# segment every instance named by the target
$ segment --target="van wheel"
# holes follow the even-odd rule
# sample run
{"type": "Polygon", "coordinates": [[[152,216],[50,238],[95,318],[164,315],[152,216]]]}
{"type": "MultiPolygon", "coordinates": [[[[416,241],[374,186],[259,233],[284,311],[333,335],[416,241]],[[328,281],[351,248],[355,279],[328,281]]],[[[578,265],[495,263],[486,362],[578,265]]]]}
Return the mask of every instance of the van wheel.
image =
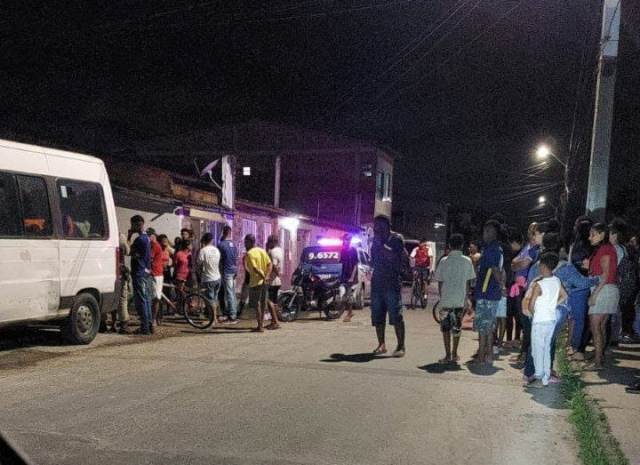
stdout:
{"type": "Polygon", "coordinates": [[[74,299],[74,303],[69,315],[65,321],[62,328],[62,334],[65,341],[72,344],[81,345],[85,345],[91,343],[98,332],[100,324],[100,313],[99,306],[95,298],[89,294],[80,294],[74,299]]]}

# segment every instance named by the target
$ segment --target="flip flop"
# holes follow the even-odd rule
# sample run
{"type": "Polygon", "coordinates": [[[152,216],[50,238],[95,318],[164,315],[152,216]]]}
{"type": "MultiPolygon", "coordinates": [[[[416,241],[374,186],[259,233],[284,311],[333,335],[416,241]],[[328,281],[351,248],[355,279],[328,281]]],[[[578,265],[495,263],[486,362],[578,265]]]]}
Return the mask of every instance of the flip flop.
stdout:
{"type": "Polygon", "coordinates": [[[387,353],[387,349],[382,349],[379,347],[372,352],[374,355],[378,355],[385,354],[387,353]]]}
{"type": "Polygon", "coordinates": [[[445,357],[439,360],[438,361],[439,364],[449,364],[453,362],[453,360],[445,357]]]}

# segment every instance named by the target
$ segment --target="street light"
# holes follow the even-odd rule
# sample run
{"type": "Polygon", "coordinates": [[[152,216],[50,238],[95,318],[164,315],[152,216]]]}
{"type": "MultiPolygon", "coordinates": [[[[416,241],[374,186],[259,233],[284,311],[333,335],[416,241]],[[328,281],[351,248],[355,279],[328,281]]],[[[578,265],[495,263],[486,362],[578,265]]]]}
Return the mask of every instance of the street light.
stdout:
{"type": "Polygon", "coordinates": [[[551,152],[548,146],[544,145],[541,145],[537,148],[536,153],[537,157],[542,160],[547,159],[551,152]]]}
{"type": "Polygon", "coordinates": [[[546,197],[544,196],[540,196],[538,199],[538,203],[541,205],[545,204],[546,202],[546,197]]]}
{"type": "Polygon", "coordinates": [[[552,152],[548,145],[542,144],[536,150],[536,155],[539,159],[544,161],[550,156],[552,157],[566,169],[568,165],[563,161],[556,155],[552,152]]]}

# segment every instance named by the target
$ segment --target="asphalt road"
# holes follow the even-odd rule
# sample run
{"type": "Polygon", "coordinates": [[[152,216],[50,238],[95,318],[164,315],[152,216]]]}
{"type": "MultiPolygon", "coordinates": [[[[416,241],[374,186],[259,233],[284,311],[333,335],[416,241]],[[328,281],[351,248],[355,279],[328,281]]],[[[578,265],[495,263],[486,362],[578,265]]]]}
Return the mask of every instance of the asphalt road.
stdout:
{"type": "MultiPolygon", "coordinates": [[[[575,446],[556,387],[524,390],[517,373],[503,356],[492,371],[472,372],[464,363],[456,370],[445,370],[435,362],[443,355],[439,330],[427,312],[407,311],[408,353],[404,359],[368,356],[376,341],[365,310],[349,324],[312,320],[290,323],[283,330],[261,334],[232,330],[157,339],[139,344],[111,345],[103,342],[119,336],[101,337],[93,347],[68,352],[58,348],[26,363],[1,364],[2,360],[16,356],[16,348],[0,353],[0,429],[26,451],[36,465],[112,464],[219,464],[232,465],[311,464],[392,464],[514,464],[577,464],[575,446]]],[[[462,334],[461,352],[466,361],[475,348],[475,337],[468,330],[462,334]]],[[[23,358],[30,351],[43,352],[39,347],[17,349],[23,358]]],[[[395,340],[391,330],[388,345],[393,346],[395,340]]]]}

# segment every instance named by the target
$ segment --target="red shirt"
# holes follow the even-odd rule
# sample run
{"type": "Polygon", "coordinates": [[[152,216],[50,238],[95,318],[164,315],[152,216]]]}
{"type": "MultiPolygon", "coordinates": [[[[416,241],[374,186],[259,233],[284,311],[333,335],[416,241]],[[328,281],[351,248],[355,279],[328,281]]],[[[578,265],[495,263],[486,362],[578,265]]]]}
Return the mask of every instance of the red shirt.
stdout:
{"type": "Polygon", "coordinates": [[[605,284],[616,284],[617,280],[617,253],[615,247],[609,243],[605,243],[600,245],[590,259],[589,266],[589,274],[592,276],[601,276],[603,272],[601,264],[601,258],[608,256],[609,258],[609,272],[605,284]]]}
{"type": "Polygon", "coordinates": [[[151,241],[151,274],[154,276],[162,276],[166,262],[165,261],[165,257],[161,245],[156,241],[151,241]]]}
{"type": "Polygon", "coordinates": [[[189,266],[191,259],[191,252],[182,250],[175,254],[174,262],[175,270],[175,279],[182,281],[187,281],[189,277],[190,271],[189,266]]]}

